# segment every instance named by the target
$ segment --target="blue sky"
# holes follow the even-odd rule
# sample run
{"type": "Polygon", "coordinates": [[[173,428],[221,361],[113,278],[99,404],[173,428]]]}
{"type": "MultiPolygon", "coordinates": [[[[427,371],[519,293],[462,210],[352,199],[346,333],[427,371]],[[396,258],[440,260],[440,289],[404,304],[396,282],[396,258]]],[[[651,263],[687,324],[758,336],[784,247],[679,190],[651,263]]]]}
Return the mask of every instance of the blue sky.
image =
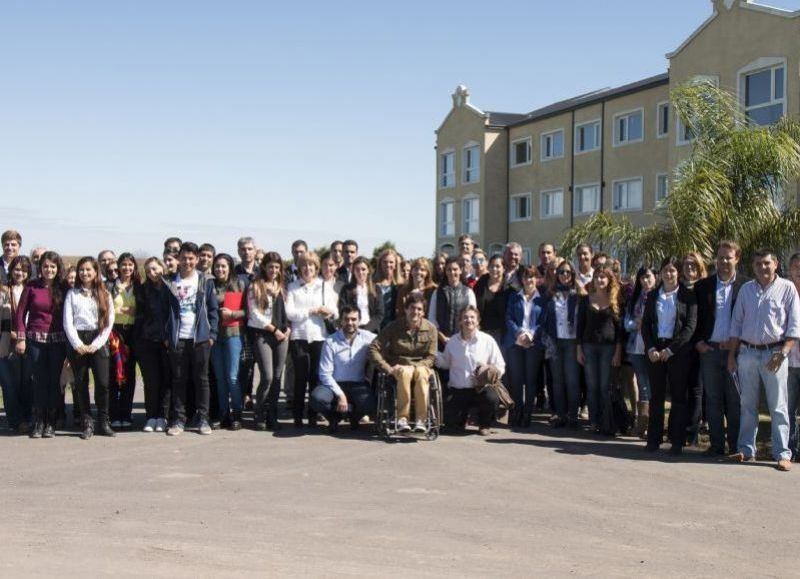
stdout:
{"type": "MultiPolygon", "coordinates": [[[[4,87],[0,109],[0,227],[21,229],[26,250],[39,243],[68,254],[96,253],[101,247],[155,253],[167,235],[214,243],[219,250],[234,251],[237,236],[252,233],[260,246],[288,255],[291,241],[300,236],[316,247],[335,238],[355,237],[364,250],[391,238],[407,256],[430,254],[434,243],[435,130],[447,114],[453,89],[461,82],[470,88],[474,105],[487,110],[522,112],[583,92],[633,81],[667,70],[664,54],[679,45],[712,11],[709,1],[642,2],[638,0],[491,2],[306,2],[146,0],[87,1],[0,0],[0,43],[4,87]]],[[[799,3],[787,0],[776,4],[795,9],[799,3]]]]}

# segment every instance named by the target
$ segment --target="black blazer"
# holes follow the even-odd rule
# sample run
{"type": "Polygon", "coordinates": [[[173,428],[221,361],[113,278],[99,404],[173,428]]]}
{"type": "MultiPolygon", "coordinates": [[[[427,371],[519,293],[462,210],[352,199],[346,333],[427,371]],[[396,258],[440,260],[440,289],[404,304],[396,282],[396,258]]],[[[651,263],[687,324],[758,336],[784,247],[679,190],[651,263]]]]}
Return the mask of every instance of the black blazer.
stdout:
{"type": "MultiPolygon", "coordinates": [[[[697,302],[694,292],[683,285],[679,285],[676,298],[676,317],[671,341],[668,347],[673,354],[677,354],[681,349],[691,347],[691,342],[697,323],[697,302]]],[[[642,321],[641,332],[646,352],[655,347],[658,339],[658,323],[656,307],[660,285],[648,294],[642,321]]]]}
{"type": "MultiPolygon", "coordinates": [[[[368,294],[368,306],[370,318],[369,322],[360,326],[363,329],[377,334],[380,330],[384,315],[384,305],[382,296],[378,289],[373,296],[368,294]]],[[[342,288],[339,296],[338,305],[340,311],[344,305],[349,305],[353,307],[357,307],[357,301],[356,284],[353,281],[342,288]]]]}
{"type": "MultiPolygon", "coordinates": [[[[716,309],[716,287],[718,279],[717,275],[713,275],[698,281],[694,286],[694,291],[697,301],[697,314],[698,320],[693,342],[708,341],[713,333],[715,323],[716,309]]],[[[731,313],[732,313],[741,286],[749,280],[747,277],[737,274],[733,284],[730,303],[731,313]]]]}

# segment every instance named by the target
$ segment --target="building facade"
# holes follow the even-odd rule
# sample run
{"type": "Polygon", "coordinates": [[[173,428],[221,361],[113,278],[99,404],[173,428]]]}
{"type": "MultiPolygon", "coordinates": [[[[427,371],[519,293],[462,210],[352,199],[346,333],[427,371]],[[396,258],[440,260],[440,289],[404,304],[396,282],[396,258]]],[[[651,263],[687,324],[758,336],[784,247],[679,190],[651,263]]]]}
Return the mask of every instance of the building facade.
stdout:
{"type": "Polygon", "coordinates": [[[436,246],[439,251],[454,252],[459,235],[470,234],[478,244],[492,252],[499,251],[509,239],[521,243],[528,260],[542,241],[558,244],[568,228],[599,211],[624,214],[635,224],[647,225],[658,219],[661,202],[668,195],[670,176],[691,150],[691,136],[673,112],[669,99],[671,89],[689,80],[709,80],[737,95],[743,111],[757,124],[770,124],[785,115],[797,116],[800,111],[800,11],[788,11],[741,0],[713,0],[711,16],[674,51],[668,54],[668,72],[613,89],[607,89],[572,98],[526,113],[501,113],[482,110],[471,103],[469,91],[460,85],[452,96],[452,108],[436,133],[436,246]]]}

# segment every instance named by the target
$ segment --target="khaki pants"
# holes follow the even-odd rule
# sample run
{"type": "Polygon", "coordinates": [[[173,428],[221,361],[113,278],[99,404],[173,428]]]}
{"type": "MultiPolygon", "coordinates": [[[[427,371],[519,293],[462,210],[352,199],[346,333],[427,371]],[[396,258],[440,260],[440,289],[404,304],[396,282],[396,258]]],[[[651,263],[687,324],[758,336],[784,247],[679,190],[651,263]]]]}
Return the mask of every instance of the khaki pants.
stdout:
{"type": "Polygon", "coordinates": [[[400,375],[396,377],[397,385],[397,410],[398,418],[404,418],[409,419],[411,393],[413,384],[415,403],[415,419],[423,421],[427,419],[428,404],[429,398],[429,381],[432,370],[426,367],[403,366],[400,375]]]}

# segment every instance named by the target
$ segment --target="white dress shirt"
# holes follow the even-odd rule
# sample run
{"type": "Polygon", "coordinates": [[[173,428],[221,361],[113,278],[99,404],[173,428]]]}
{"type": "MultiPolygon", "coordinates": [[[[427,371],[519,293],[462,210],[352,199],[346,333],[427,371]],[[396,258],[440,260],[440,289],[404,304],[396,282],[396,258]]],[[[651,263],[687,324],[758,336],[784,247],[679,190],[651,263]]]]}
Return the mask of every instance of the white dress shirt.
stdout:
{"type": "Polygon", "coordinates": [[[472,339],[465,340],[460,332],[453,335],[446,345],[443,353],[437,354],[436,365],[441,368],[450,370],[449,377],[449,387],[461,389],[473,388],[475,384],[475,372],[481,365],[491,365],[498,369],[502,375],[505,370],[505,362],[496,341],[488,334],[478,331],[472,339]]]}
{"type": "Polygon", "coordinates": [[[569,323],[569,296],[561,292],[557,292],[554,300],[556,319],[557,339],[576,339],[576,325],[569,323]]]}
{"type": "MultiPolygon", "coordinates": [[[[66,336],[73,349],[77,350],[79,346],[86,345],[78,335],[78,331],[97,331],[99,319],[97,302],[90,291],[77,288],[71,288],[66,295],[63,308],[63,325],[66,336]]],[[[114,321],[114,309],[111,302],[111,296],[108,295],[109,312],[107,324],[91,343],[91,346],[97,349],[105,345],[109,337],[114,321]]]]}
{"type": "Polygon", "coordinates": [[[658,339],[673,339],[675,327],[675,322],[677,314],[676,306],[677,286],[672,292],[665,292],[663,287],[659,289],[656,305],[658,332],[658,339]]]}

